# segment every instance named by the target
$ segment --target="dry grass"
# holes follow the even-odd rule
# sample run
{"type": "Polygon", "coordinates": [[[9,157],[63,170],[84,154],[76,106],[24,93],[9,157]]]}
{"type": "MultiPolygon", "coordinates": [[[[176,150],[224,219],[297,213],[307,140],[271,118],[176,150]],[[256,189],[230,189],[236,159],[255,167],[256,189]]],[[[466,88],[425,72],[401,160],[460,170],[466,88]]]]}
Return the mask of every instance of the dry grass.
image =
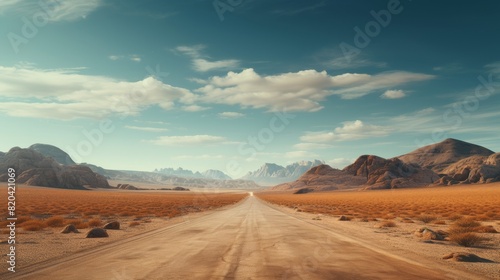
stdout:
{"type": "MultiPolygon", "coordinates": [[[[62,227],[72,222],[79,230],[103,225],[102,217],[115,218],[119,216],[152,217],[165,217],[172,218],[178,216],[217,208],[236,203],[248,195],[247,194],[227,193],[207,193],[185,192],[180,193],[166,192],[130,192],[69,190],[32,187],[20,185],[17,190],[16,194],[19,202],[16,206],[16,212],[24,215],[18,217],[17,224],[22,228],[29,231],[38,231],[48,227],[62,227]]],[[[5,219],[7,215],[6,207],[0,211],[0,226],[6,226],[5,219]]],[[[7,206],[7,196],[0,196],[0,202],[7,206]]],[[[6,191],[5,185],[1,186],[0,191],[6,191]]]]}
{"type": "Polygon", "coordinates": [[[49,227],[61,227],[65,225],[65,219],[61,216],[55,216],[51,217],[46,220],[45,219],[45,224],[49,227]]]}
{"type": "Polygon", "coordinates": [[[37,220],[30,220],[25,222],[20,225],[21,227],[22,228],[27,231],[39,231],[46,227],[45,223],[43,221],[37,220]]]}
{"type": "Polygon", "coordinates": [[[456,243],[461,246],[468,247],[476,246],[480,244],[482,242],[486,240],[486,239],[472,232],[465,232],[463,233],[451,233],[449,236],[449,240],[456,243]]]}
{"type": "Polygon", "coordinates": [[[101,219],[99,218],[94,218],[90,220],[89,219],[88,225],[91,227],[99,227],[104,224],[103,223],[101,219]]]}
{"type": "Polygon", "coordinates": [[[448,187],[368,191],[355,191],[310,193],[298,195],[281,192],[269,192],[255,193],[258,197],[269,202],[293,208],[300,209],[305,212],[326,214],[334,216],[347,214],[352,217],[360,219],[379,218],[379,219],[397,217],[409,220],[428,222],[443,220],[448,221],[461,220],[466,216],[473,220],[489,219],[489,221],[500,220],[500,184],[487,185],[470,187],[448,187]]]}

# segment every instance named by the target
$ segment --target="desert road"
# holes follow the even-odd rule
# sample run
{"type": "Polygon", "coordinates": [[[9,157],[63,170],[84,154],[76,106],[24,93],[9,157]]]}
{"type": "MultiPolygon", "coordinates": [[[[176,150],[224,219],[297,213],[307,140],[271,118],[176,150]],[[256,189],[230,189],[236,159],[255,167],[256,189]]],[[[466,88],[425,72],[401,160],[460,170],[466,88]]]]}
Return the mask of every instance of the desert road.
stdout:
{"type": "Polygon", "coordinates": [[[381,253],[365,247],[330,230],[296,218],[272,208],[254,196],[250,196],[242,202],[229,208],[175,225],[157,230],[91,251],[81,253],[42,266],[26,267],[24,272],[20,270],[15,279],[109,279],[113,280],[154,279],[304,279],[448,279],[440,272],[381,253]]]}

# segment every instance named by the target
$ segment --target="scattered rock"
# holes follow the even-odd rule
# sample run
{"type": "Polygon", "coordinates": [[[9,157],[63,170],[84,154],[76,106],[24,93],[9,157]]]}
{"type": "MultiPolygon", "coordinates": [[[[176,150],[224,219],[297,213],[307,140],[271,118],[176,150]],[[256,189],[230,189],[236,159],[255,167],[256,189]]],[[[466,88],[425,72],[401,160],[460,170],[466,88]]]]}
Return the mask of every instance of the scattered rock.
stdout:
{"type": "Polygon", "coordinates": [[[313,220],[322,220],[321,217],[323,215],[320,214],[315,217],[311,219],[313,220]]]}
{"type": "Polygon", "coordinates": [[[65,234],[73,232],[74,233],[79,233],[78,229],[73,224],[69,224],[64,227],[64,229],[60,232],[64,234],[65,234]]]}
{"type": "Polygon", "coordinates": [[[443,256],[443,259],[450,259],[454,261],[461,262],[492,262],[491,260],[485,259],[480,257],[476,255],[471,253],[461,252],[454,252],[456,253],[451,253],[447,255],[443,256]]]}
{"type": "Polygon", "coordinates": [[[432,230],[428,228],[424,227],[425,228],[421,228],[415,232],[415,235],[425,240],[444,240],[444,236],[435,231],[432,230]]]}
{"type": "Polygon", "coordinates": [[[119,230],[120,228],[120,223],[117,221],[113,221],[111,222],[110,222],[106,224],[105,224],[103,228],[106,229],[115,230],[119,230]]]}
{"type": "Polygon", "coordinates": [[[138,190],[140,189],[132,185],[128,184],[118,184],[117,187],[118,189],[129,190],[138,190]]]}
{"type": "Polygon", "coordinates": [[[315,190],[311,188],[302,188],[294,192],[294,194],[305,194],[311,192],[312,192],[315,190]]]}
{"type": "Polygon", "coordinates": [[[86,238],[100,238],[109,237],[109,236],[106,230],[102,228],[94,228],[92,229],[86,233],[86,238]]]}
{"type": "Polygon", "coordinates": [[[349,217],[342,215],[341,215],[338,220],[341,221],[350,221],[351,219],[349,217]]]}

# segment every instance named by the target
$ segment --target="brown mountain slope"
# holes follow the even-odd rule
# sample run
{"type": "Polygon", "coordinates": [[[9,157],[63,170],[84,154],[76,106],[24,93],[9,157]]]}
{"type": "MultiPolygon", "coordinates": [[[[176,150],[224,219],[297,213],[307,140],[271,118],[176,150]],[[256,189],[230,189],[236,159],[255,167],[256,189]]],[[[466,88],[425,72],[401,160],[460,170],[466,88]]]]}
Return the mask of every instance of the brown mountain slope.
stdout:
{"type": "Polygon", "coordinates": [[[342,170],[334,169],[327,165],[321,165],[312,168],[303,175],[297,180],[293,182],[278,185],[272,188],[274,190],[282,190],[306,188],[317,190],[330,190],[360,188],[361,189],[384,189],[408,187],[415,187],[429,185],[440,178],[439,176],[431,170],[423,168],[417,165],[407,164],[396,158],[388,160],[377,156],[369,155],[365,155],[360,157],[352,164],[342,170]]]}
{"type": "Polygon", "coordinates": [[[6,182],[8,178],[7,173],[8,168],[14,168],[16,172],[16,182],[31,185],[60,188],[77,189],[83,189],[88,187],[97,188],[110,188],[107,179],[103,176],[95,173],[87,167],[74,165],[70,166],[66,166],[58,163],[53,158],[47,157],[36,151],[31,149],[23,149],[16,147],[11,149],[8,153],[0,155],[0,181],[6,182]]]}
{"type": "Polygon", "coordinates": [[[284,190],[306,188],[311,188],[317,190],[337,190],[342,189],[357,188],[366,182],[365,178],[348,174],[346,172],[336,169],[324,164],[312,168],[305,173],[295,181],[278,185],[272,188],[274,190],[284,190]]]}
{"type": "Polygon", "coordinates": [[[385,159],[377,156],[369,155],[365,155],[360,157],[352,164],[342,170],[350,175],[361,176],[366,179],[365,186],[366,189],[386,189],[406,187],[417,187],[431,184],[439,178],[437,174],[430,170],[426,169],[414,164],[407,164],[396,158],[390,159],[385,159]]]}
{"type": "Polygon", "coordinates": [[[486,183],[500,181],[500,153],[496,153],[489,156],[472,156],[461,160],[453,164],[452,164],[441,172],[448,175],[443,177],[439,180],[439,184],[450,185],[460,183],[486,183]]]}
{"type": "Polygon", "coordinates": [[[405,163],[417,164],[423,167],[431,169],[437,173],[443,173],[442,171],[450,165],[457,162],[462,159],[477,155],[480,156],[488,156],[494,153],[494,152],[481,146],[450,138],[441,142],[423,147],[404,155],[399,156],[398,158],[405,163]]]}

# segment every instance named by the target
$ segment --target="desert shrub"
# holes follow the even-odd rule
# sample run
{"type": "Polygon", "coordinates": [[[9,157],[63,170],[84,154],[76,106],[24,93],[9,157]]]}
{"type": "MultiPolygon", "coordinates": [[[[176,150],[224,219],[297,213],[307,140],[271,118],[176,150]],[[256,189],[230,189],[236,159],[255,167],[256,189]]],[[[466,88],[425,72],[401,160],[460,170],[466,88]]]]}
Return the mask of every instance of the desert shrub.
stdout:
{"type": "Polygon", "coordinates": [[[448,218],[449,220],[454,221],[458,220],[463,219],[463,216],[458,214],[452,214],[454,215],[450,215],[448,218]]]}
{"type": "Polygon", "coordinates": [[[492,226],[479,226],[474,228],[474,231],[480,233],[498,233],[498,231],[492,226]]]}
{"type": "Polygon", "coordinates": [[[60,227],[64,226],[65,219],[63,217],[59,216],[54,216],[52,217],[51,217],[46,220],[45,219],[45,224],[49,227],[60,227]]]}
{"type": "Polygon", "coordinates": [[[391,221],[384,221],[378,225],[381,227],[395,227],[397,226],[395,222],[391,221]]]}
{"type": "Polygon", "coordinates": [[[417,217],[417,220],[419,220],[425,223],[429,223],[437,219],[437,217],[436,216],[428,215],[421,215],[417,217]]]}
{"type": "Polygon", "coordinates": [[[89,224],[81,219],[72,219],[65,221],[69,224],[73,224],[78,229],[84,229],[89,227],[89,224]]]}
{"type": "Polygon", "coordinates": [[[433,224],[440,225],[444,225],[447,223],[443,220],[437,220],[433,222],[433,224]]]}
{"type": "Polygon", "coordinates": [[[88,223],[89,226],[92,227],[98,227],[102,225],[103,223],[101,219],[99,218],[93,218],[95,219],[91,219],[88,223]]]}
{"type": "Polygon", "coordinates": [[[477,245],[486,240],[486,239],[474,233],[470,232],[465,232],[463,233],[451,233],[449,236],[449,240],[456,243],[461,246],[468,247],[476,246],[477,245]]]}
{"type": "Polygon", "coordinates": [[[43,229],[44,227],[45,229],[45,224],[43,221],[37,220],[31,220],[24,222],[21,226],[24,230],[29,231],[38,231],[43,229]]]}
{"type": "Polygon", "coordinates": [[[468,218],[464,218],[456,221],[453,225],[458,227],[469,228],[473,228],[477,227],[481,225],[480,222],[478,222],[472,219],[468,218]]]}

